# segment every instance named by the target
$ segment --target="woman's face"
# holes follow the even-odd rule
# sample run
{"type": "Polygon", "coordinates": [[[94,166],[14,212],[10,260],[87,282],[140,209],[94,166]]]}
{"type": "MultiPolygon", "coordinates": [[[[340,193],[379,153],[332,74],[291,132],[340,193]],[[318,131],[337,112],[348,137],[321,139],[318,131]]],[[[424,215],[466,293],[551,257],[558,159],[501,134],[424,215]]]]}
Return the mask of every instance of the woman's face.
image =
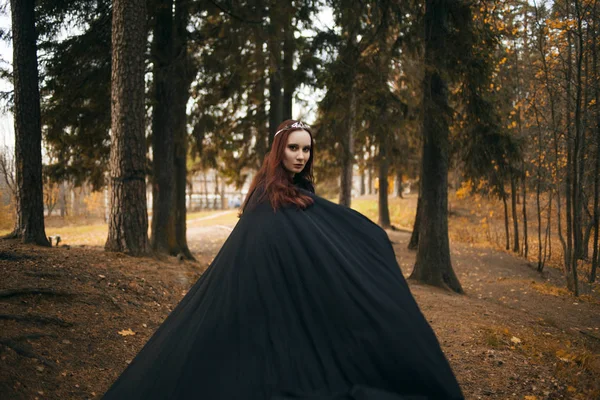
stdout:
{"type": "Polygon", "coordinates": [[[304,168],[310,157],[311,151],[311,136],[306,130],[295,130],[288,135],[283,160],[283,166],[292,176],[297,173],[301,172],[304,168]]]}

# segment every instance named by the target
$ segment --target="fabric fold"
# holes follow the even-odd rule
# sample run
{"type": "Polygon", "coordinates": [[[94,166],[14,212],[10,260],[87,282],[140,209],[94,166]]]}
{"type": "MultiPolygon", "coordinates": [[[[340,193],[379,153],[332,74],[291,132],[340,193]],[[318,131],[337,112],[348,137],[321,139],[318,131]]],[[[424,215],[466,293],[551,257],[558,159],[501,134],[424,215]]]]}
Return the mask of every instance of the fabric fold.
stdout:
{"type": "Polygon", "coordinates": [[[398,266],[392,246],[384,230],[359,213],[311,194],[316,202],[305,210],[285,207],[274,212],[267,202],[256,204],[244,213],[213,262],[104,396],[105,399],[238,399],[277,400],[289,399],[358,400],[463,399],[460,388],[432,330],[420,311],[398,266]]]}

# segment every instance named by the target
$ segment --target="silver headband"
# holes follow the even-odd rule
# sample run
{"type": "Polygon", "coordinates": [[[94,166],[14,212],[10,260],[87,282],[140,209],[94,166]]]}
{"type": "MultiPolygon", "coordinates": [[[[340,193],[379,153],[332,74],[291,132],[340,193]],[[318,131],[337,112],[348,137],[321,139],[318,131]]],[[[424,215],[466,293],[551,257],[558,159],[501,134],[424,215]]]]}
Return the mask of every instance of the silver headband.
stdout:
{"type": "Polygon", "coordinates": [[[293,124],[287,126],[280,130],[275,133],[274,138],[280,133],[283,131],[295,128],[300,129],[310,129],[310,126],[300,121],[299,121],[292,123],[293,124]]]}

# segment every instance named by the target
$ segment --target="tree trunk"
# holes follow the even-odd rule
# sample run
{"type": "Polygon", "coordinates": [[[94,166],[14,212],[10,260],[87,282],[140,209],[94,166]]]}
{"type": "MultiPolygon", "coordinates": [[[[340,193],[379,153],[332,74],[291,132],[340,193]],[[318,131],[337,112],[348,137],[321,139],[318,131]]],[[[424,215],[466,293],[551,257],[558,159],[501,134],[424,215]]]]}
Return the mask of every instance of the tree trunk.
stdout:
{"type": "Polygon", "coordinates": [[[363,164],[360,169],[360,194],[361,196],[365,195],[366,191],[366,184],[365,169],[365,165],[363,164]]]}
{"type": "Polygon", "coordinates": [[[526,259],[528,256],[528,234],[527,203],[526,180],[525,163],[523,161],[523,172],[521,176],[522,198],[522,204],[523,226],[523,254],[526,259]]]}
{"type": "Polygon", "coordinates": [[[136,255],[146,254],[149,248],[145,174],[146,152],[144,125],[144,55],[146,43],[146,2],[142,0],[114,0],[113,5],[112,32],[111,115],[111,132],[112,138],[110,159],[111,203],[107,241],[105,247],[106,251],[118,251],[136,255]]]}
{"type": "Polygon", "coordinates": [[[356,104],[357,98],[355,90],[351,90],[349,96],[349,111],[347,115],[346,133],[342,137],[342,155],[341,153],[342,167],[340,185],[339,203],[348,207],[350,207],[351,203],[354,157],[354,134],[356,114],[356,104]]]}
{"type": "Polygon", "coordinates": [[[66,184],[65,180],[60,183],[59,190],[59,204],[60,214],[61,218],[64,218],[67,214],[67,202],[66,195],[67,193],[66,184]]]}
{"type": "Polygon", "coordinates": [[[263,51],[265,41],[263,37],[264,33],[263,29],[259,26],[255,26],[252,31],[256,49],[260,52],[257,57],[256,66],[257,74],[255,79],[256,83],[252,93],[252,98],[254,99],[256,112],[256,126],[255,163],[254,167],[258,170],[262,165],[264,159],[268,151],[269,140],[271,131],[269,130],[267,122],[269,120],[266,108],[267,101],[265,93],[266,91],[267,71],[266,64],[268,58],[267,54],[263,51]]]}
{"type": "Polygon", "coordinates": [[[208,182],[207,177],[206,170],[203,170],[202,175],[203,173],[203,177],[204,197],[204,207],[202,208],[208,208],[208,201],[209,203],[208,196],[208,182]]]}
{"type": "Polygon", "coordinates": [[[445,60],[447,32],[448,6],[444,0],[426,0],[425,15],[425,61],[426,65],[423,82],[423,99],[422,122],[423,141],[422,172],[422,212],[419,230],[419,242],[415,266],[410,278],[418,281],[462,293],[462,288],[454,272],[451,264],[448,232],[448,151],[449,141],[448,89],[442,74],[446,71],[445,60]]]}
{"type": "Polygon", "coordinates": [[[13,49],[14,114],[16,187],[16,222],[14,230],[8,237],[13,238],[21,238],[24,243],[33,243],[44,246],[51,246],[45,234],[42,171],[40,96],[39,91],[38,63],[36,51],[36,35],[34,6],[35,2],[31,0],[22,1],[16,0],[11,0],[11,10],[13,49]]]}
{"type": "Polygon", "coordinates": [[[419,229],[421,221],[422,207],[422,169],[419,172],[419,190],[417,202],[417,206],[416,213],[410,240],[408,246],[408,250],[415,250],[418,248],[419,238],[419,229]]]}
{"type": "Polygon", "coordinates": [[[175,63],[173,84],[176,91],[176,99],[174,103],[174,155],[175,177],[175,213],[174,226],[176,242],[176,254],[183,255],[186,259],[195,260],[188,247],[186,234],[187,228],[186,190],[187,186],[187,165],[188,143],[187,120],[187,105],[190,95],[190,86],[196,76],[197,68],[191,63],[188,48],[187,27],[189,20],[189,3],[185,0],[176,0],[174,16],[175,36],[174,45],[175,63]]]}
{"type": "Polygon", "coordinates": [[[509,213],[507,201],[507,197],[504,185],[504,183],[502,183],[502,188],[501,186],[502,194],[501,198],[502,197],[504,209],[504,216],[505,234],[505,238],[506,240],[505,244],[505,248],[507,251],[510,250],[510,241],[509,220],[509,213]]]}
{"type": "Polygon", "coordinates": [[[269,138],[268,149],[274,137],[277,127],[284,119],[284,103],[282,89],[282,59],[281,42],[282,30],[279,12],[280,3],[273,2],[269,14],[271,22],[268,29],[269,67],[269,138]]]}
{"type": "Polygon", "coordinates": [[[550,190],[549,196],[549,200],[547,218],[547,224],[545,244],[544,251],[544,261],[551,259],[552,255],[552,242],[551,238],[552,228],[551,221],[552,223],[552,214],[553,194],[553,190],[550,190]],[[546,250],[547,247],[547,252],[546,250]]]}
{"type": "MultiPolygon", "coordinates": [[[[594,87],[596,128],[596,146],[594,180],[593,220],[594,228],[592,263],[589,281],[592,283],[596,281],[597,270],[599,261],[599,240],[600,236],[599,232],[600,224],[600,152],[600,89],[597,83],[594,87]]],[[[596,35],[592,35],[593,74],[597,77],[598,71],[597,53],[596,40],[596,35]]],[[[595,16],[593,20],[594,24],[594,30],[598,29],[597,2],[594,2],[594,8],[593,15],[595,16]]]]}
{"type": "Polygon", "coordinates": [[[417,203],[417,208],[413,228],[408,246],[408,250],[415,250],[418,248],[419,238],[419,230],[422,211],[422,206],[421,193],[419,192],[417,203]]]}
{"type": "Polygon", "coordinates": [[[541,189],[541,172],[540,174],[541,167],[541,163],[538,159],[538,170],[536,188],[536,211],[538,226],[538,263],[537,267],[538,271],[543,271],[542,250],[542,214],[540,201],[541,189]]]}
{"type": "Polygon", "coordinates": [[[293,7],[289,7],[288,13],[286,11],[287,20],[284,26],[283,59],[283,113],[282,120],[292,119],[293,111],[293,98],[296,87],[293,65],[296,48],[296,44],[294,35],[295,27],[293,24],[293,16],[295,15],[295,11],[293,7]]]}
{"type": "Polygon", "coordinates": [[[174,216],[174,209],[173,205],[174,195],[174,118],[173,106],[175,101],[175,87],[172,80],[174,76],[173,69],[173,19],[172,12],[175,0],[157,0],[157,5],[155,9],[153,39],[151,54],[153,65],[153,91],[152,126],[152,142],[153,152],[152,165],[153,169],[152,200],[152,226],[150,242],[153,250],[160,253],[171,254],[171,249],[175,247],[174,216]]]}
{"type": "Polygon", "coordinates": [[[373,174],[374,176],[373,167],[373,163],[372,158],[371,151],[369,151],[369,159],[367,163],[367,170],[368,174],[367,175],[368,179],[367,180],[368,185],[367,183],[368,194],[371,195],[373,194],[373,174]]]}
{"type": "MultiPolygon", "coordinates": [[[[565,275],[568,287],[572,292],[576,292],[576,282],[573,278],[573,259],[577,259],[576,254],[574,257],[573,228],[573,173],[574,169],[573,154],[574,150],[573,145],[574,141],[572,123],[571,108],[572,88],[571,90],[572,72],[572,31],[567,31],[567,40],[568,44],[567,49],[566,72],[565,76],[566,82],[565,110],[566,116],[567,146],[567,156],[565,186],[566,210],[566,249],[564,249],[564,261],[565,275]]],[[[570,4],[566,3],[568,19],[570,4]]]]}
{"type": "Polygon", "coordinates": [[[577,41],[575,46],[576,52],[576,85],[575,108],[575,134],[573,146],[572,170],[572,181],[573,187],[572,194],[573,198],[572,202],[573,216],[573,249],[572,260],[574,279],[577,282],[577,261],[583,257],[583,216],[582,187],[583,155],[584,135],[582,123],[582,99],[583,95],[582,78],[584,47],[584,36],[582,28],[582,17],[580,14],[580,1],[576,0],[574,3],[576,13],[577,25],[577,41]]]}
{"type": "Polygon", "coordinates": [[[510,173],[511,193],[512,216],[513,220],[514,238],[513,247],[512,252],[518,253],[520,249],[519,240],[519,232],[517,204],[517,189],[515,173],[511,169],[510,173]]]}
{"type": "Polygon", "coordinates": [[[402,176],[402,169],[398,167],[396,169],[395,190],[396,197],[401,198],[403,198],[402,176]]]}
{"type": "Polygon", "coordinates": [[[379,183],[378,206],[378,224],[383,228],[388,230],[391,226],[388,202],[388,177],[389,161],[387,155],[387,150],[385,140],[382,139],[379,148],[379,183]]]}
{"type": "Polygon", "coordinates": [[[186,203],[187,173],[186,161],[188,141],[186,108],[189,97],[189,87],[195,73],[189,61],[187,45],[187,26],[189,15],[185,2],[181,0],[162,0],[156,11],[153,49],[155,98],[153,112],[153,167],[154,173],[152,235],[151,242],[153,250],[172,255],[182,254],[189,259],[194,259],[187,246],[186,233],[186,203]]]}

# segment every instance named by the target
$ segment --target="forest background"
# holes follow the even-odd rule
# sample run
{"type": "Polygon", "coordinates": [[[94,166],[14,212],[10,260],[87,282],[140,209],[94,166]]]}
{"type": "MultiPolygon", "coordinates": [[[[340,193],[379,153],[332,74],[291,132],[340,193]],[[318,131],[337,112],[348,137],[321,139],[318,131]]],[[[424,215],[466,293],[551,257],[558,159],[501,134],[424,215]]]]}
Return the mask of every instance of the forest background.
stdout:
{"type": "MultiPolygon", "coordinates": [[[[10,87],[0,95],[4,107],[15,119],[15,147],[5,146],[0,157],[2,204],[0,226],[8,238],[39,245],[90,246],[128,255],[189,260],[203,259],[202,251],[190,251],[188,223],[209,218],[231,225],[235,218],[227,209],[236,207],[269,148],[277,125],[286,118],[300,119],[312,125],[315,133],[315,175],[318,194],[359,210],[390,232],[409,231],[406,247],[417,250],[406,277],[456,293],[465,293],[462,271],[456,272],[450,257],[458,244],[504,251],[524,261],[544,282],[537,292],[598,304],[600,202],[600,68],[598,61],[600,10],[597,1],[403,0],[226,1],[160,0],[111,1],[13,0],[2,9],[13,25],[0,34],[14,49],[12,64],[4,63],[1,74],[10,87]]],[[[559,389],[584,396],[597,393],[598,387],[586,381],[559,389]]],[[[577,364],[590,374],[598,367],[598,354],[582,352],[590,356],[577,364]]],[[[597,319],[590,324],[592,342],[600,338],[593,333],[597,319]]]]}

